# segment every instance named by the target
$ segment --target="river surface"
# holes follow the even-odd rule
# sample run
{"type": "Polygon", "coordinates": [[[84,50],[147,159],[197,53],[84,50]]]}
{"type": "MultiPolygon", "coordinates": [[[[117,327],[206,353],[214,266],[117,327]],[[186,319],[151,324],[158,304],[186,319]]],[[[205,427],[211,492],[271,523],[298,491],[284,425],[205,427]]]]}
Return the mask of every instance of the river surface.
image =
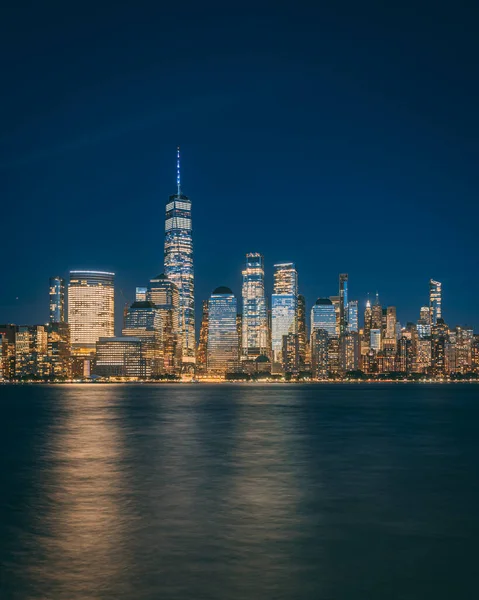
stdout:
{"type": "Polygon", "coordinates": [[[469,599],[478,598],[479,516],[479,385],[460,384],[375,384],[273,385],[0,385],[0,599],[232,600],[469,599]]]}

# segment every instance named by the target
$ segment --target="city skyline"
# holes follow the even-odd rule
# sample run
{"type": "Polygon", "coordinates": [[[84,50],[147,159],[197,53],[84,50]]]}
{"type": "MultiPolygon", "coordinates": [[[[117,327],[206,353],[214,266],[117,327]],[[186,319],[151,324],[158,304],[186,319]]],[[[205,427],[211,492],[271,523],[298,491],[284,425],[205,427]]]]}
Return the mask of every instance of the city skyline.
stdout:
{"type": "Polygon", "coordinates": [[[66,276],[73,269],[98,269],[117,273],[117,320],[136,286],[161,272],[165,202],[175,190],[173,149],[179,144],[184,152],[183,190],[192,199],[195,242],[196,320],[201,320],[201,302],[219,285],[228,285],[239,299],[244,254],[253,250],[265,256],[265,287],[270,294],[274,263],[294,260],[301,278],[301,291],[310,307],[318,297],[336,294],[337,273],[348,272],[360,304],[378,289],[385,303],[397,305],[402,320],[415,320],[416,306],[427,302],[422,282],[431,277],[443,283],[448,320],[479,328],[475,299],[479,294],[479,281],[469,275],[476,270],[475,224],[478,218],[476,141],[479,134],[476,106],[478,94],[469,61],[478,42],[467,7],[457,23],[439,9],[432,22],[427,12],[416,11],[413,18],[389,5],[366,7],[352,19],[335,5],[313,6],[307,20],[292,7],[278,15],[227,18],[223,13],[186,19],[188,8],[181,4],[168,15],[153,7],[151,18],[134,22],[139,43],[128,49],[122,41],[132,33],[132,23],[121,7],[65,23],[61,32],[55,28],[56,16],[51,7],[32,7],[28,19],[13,5],[4,18],[9,27],[0,41],[4,57],[15,55],[18,62],[4,61],[4,110],[0,118],[0,185],[4,246],[14,250],[15,260],[3,261],[0,312],[8,322],[47,321],[44,304],[45,274],[66,276]],[[105,17],[108,28],[97,26],[105,17]],[[86,35],[74,35],[78,26],[86,35]]]}

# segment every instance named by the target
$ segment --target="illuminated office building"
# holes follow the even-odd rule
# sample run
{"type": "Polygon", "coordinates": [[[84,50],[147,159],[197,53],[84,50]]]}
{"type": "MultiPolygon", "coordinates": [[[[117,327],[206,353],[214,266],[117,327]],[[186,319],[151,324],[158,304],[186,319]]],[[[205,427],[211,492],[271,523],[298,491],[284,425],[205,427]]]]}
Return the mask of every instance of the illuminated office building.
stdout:
{"type": "Polygon", "coordinates": [[[348,274],[343,273],[339,275],[339,333],[342,337],[347,331],[348,320],[348,274]]]}
{"type": "Polygon", "coordinates": [[[418,337],[422,339],[427,338],[431,336],[431,324],[430,311],[429,307],[421,307],[420,312],[420,317],[417,323],[417,327],[418,337]]]}
{"type": "Polygon", "coordinates": [[[348,332],[353,333],[359,333],[358,302],[357,300],[350,300],[348,303],[348,332]]]}
{"type": "Polygon", "coordinates": [[[7,380],[14,379],[15,375],[15,341],[17,326],[12,324],[1,324],[0,327],[1,361],[1,366],[3,378],[7,380]]]}
{"type": "Polygon", "coordinates": [[[51,277],[49,281],[49,319],[50,323],[57,323],[65,321],[65,282],[64,278],[58,276],[56,277],[51,277]]]}
{"type": "Polygon", "coordinates": [[[35,325],[31,326],[18,326],[15,336],[15,378],[26,378],[35,377],[42,378],[49,375],[49,370],[47,356],[48,345],[47,340],[47,327],[42,325],[35,325]]]}
{"type": "Polygon", "coordinates": [[[363,338],[368,347],[370,346],[370,331],[372,327],[372,310],[370,300],[369,298],[367,299],[364,315],[364,323],[363,338]]]}
{"type": "Polygon", "coordinates": [[[432,326],[436,325],[438,320],[442,318],[442,283],[439,282],[432,279],[430,279],[429,287],[430,311],[430,322],[432,326]]]}
{"type": "Polygon", "coordinates": [[[193,247],[192,233],[191,202],[189,198],[182,194],[180,176],[180,156],[178,147],[177,156],[177,193],[169,197],[169,201],[166,207],[164,265],[165,274],[177,287],[179,294],[179,303],[178,324],[179,342],[181,346],[181,359],[185,369],[195,363],[195,313],[194,290],[193,247]]]}
{"type": "Polygon", "coordinates": [[[96,375],[107,378],[133,379],[144,378],[146,375],[146,362],[143,355],[141,338],[128,337],[122,337],[100,338],[96,344],[96,358],[94,370],[96,375]]]}
{"type": "Polygon", "coordinates": [[[432,326],[431,364],[432,368],[432,374],[436,377],[442,377],[446,375],[446,347],[448,340],[449,331],[447,326],[442,318],[438,318],[436,324],[432,326]]]}
{"type": "Polygon", "coordinates": [[[380,328],[375,328],[370,330],[370,348],[377,352],[381,350],[382,346],[382,333],[380,328]]]}
{"type": "Polygon", "coordinates": [[[358,370],[359,366],[359,354],[360,350],[359,345],[359,334],[356,332],[350,332],[343,335],[340,341],[342,365],[342,370],[345,372],[358,370]]]}
{"type": "Polygon", "coordinates": [[[68,289],[68,321],[70,328],[72,352],[78,354],[88,354],[95,351],[96,343],[100,337],[114,337],[114,273],[95,271],[71,271],[68,289]]]}
{"type": "Polygon", "coordinates": [[[318,298],[311,311],[311,332],[321,329],[326,331],[330,337],[334,337],[338,335],[337,321],[335,308],[332,302],[329,298],[318,298]]]}
{"type": "Polygon", "coordinates": [[[329,366],[328,354],[329,340],[328,332],[323,329],[313,329],[311,332],[310,342],[311,346],[311,370],[313,379],[320,380],[325,380],[328,378],[329,366]]]}
{"type": "Polygon", "coordinates": [[[383,313],[381,305],[379,301],[379,296],[376,292],[376,299],[374,304],[371,309],[371,329],[377,329],[382,330],[383,317],[383,313]]]}
{"type": "Polygon", "coordinates": [[[274,287],[271,306],[272,320],[272,331],[271,335],[272,341],[273,365],[273,370],[277,372],[282,370],[283,335],[294,334],[298,333],[298,277],[294,263],[283,263],[274,265],[274,287]]]}
{"type": "Polygon", "coordinates": [[[145,377],[151,376],[155,377],[164,373],[164,353],[161,317],[160,310],[150,301],[135,301],[127,310],[122,336],[139,338],[142,343],[142,355],[145,360],[145,377]]]}
{"type": "Polygon", "coordinates": [[[148,301],[147,300],[147,296],[148,288],[146,287],[136,287],[135,301],[140,302],[148,301]]]}
{"type": "Polygon", "coordinates": [[[282,366],[283,372],[292,375],[298,375],[300,368],[299,339],[299,335],[296,333],[290,333],[283,336],[282,361],[282,366]]]}
{"type": "Polygon", "coordinates": [[[65,322],[51,322],[47,328],[47,358],[49,365],[49,374],[52,378],[62,380],[69,380],[72,376],[72,362],[71,355],[70,328],[69,324],[65,322]]]}
{"type": "Polygon", "coordinates": [[[304,368],[309,361],[309,351],[307,337],[306,314],[306,301],[304,295],[298,293],[298,335],[299,353],[300,369],[304,368]]]}
{"type": "Polygon", "coordinates": [[[222,286],[214,290],[208,302],[208,330],[207,353],[207,369],[209,373],[220,375],[237,370],[239,361],[238,348],[237,309],[237,302],[235,297],[229,288],[222,286]]]}
{"type": "Polygon", "coordinates": [[[250,253],[246,255],[246,263],[245,268],[242,272],[243,279],[242,292],[243,309],[242,318],[241,353],[244,358],[254,358],[260,355],[268,354],[268,336],[267,309],[265,296],[264,277],[264,259],[262,255],[257,253],[250,253]]]}
{"type": "Polygon", "coordinates": [[[164,373],[173,374],[181,370],[181,346],[179,338],[179,308],[180,304],[179,291],[176,285],[164,274],[160,274],[150,280],[146,296],[147,300],[152,303],[159,312],[161,320],[161,330],[163,351],[164,369],[164,373]]]}
{"type": "Polygon", "coordinates": [[[421,338],[419,337],[416,342],[416,354],[414,368],[413,367],[414,372],[426,374],[430,370],[431,366],[431,340],[428,338],[421,338]]]}
{"type": "Polygon", "coordinates": [[[199,340],[197,352],[196,357],[196,365],[197,371],[201,373],[206,371],[207,363],[207,351],[208,329],[208,301],[204,300],[202,304],[202,317],[200,329],[199,340]]]}

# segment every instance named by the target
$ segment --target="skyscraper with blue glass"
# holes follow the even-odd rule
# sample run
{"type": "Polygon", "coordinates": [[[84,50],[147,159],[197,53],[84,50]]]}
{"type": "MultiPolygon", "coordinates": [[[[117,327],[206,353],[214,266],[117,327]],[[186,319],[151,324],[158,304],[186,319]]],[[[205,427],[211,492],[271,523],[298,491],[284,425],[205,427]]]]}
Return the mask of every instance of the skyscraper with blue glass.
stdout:
{"type": "Polygon", "coordinates": [[[178,326],[182,357],[182,362],[184,366],[195,363],[195,345],[194,282],[193,253],[191,208],[191,200],[182,193],[180,175],[180,152],[177,148],[177,193],[169,197],[169,201],[166,207],[165,230],[164,271],[167,278],[175,284],[179,293],[179,305],[178,326]]]}
{"type": "Polygon", "coordinates": [[[222,286],[214,290],[208,302],[208,326],[207,349],[207,368],[210,373],[219,375],[236,370],[238,363],[238,351],[239,347],[238,340],[237,315],[237,301],[230,288],[222,286]]]}
{"type": "Polygon", "coordinates": [[[49,319],[50,323],[59,323],[65,321],[65,279],[57,275],[57,277],[51,277],[49,281],[49,319]]]}
{"type": "Polygon", "coordinates": [[[329,298],[318,298],[311,311],[311,335],[316,330],[323,330],[327,332],[329,337],[338,337],[338,328],[335,308],[332,302],[329,298]]]}

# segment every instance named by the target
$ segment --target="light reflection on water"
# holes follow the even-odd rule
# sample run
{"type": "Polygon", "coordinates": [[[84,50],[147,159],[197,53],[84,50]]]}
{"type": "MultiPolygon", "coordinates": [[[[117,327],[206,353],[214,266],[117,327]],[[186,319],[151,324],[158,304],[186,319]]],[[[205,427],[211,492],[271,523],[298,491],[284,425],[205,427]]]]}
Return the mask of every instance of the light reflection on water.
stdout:
{"type": "Polygon", "coordinates": [[[474,386],[353,386],[76,386],[2,387],[0,401],[4,427],[1,438],[2,470],[8,489],[0,516],[3,543],[0,598],[46,598],[72,600],[87,598],[219,598],[430,598],[459,598],[473,572],[474,544],[478,541],[479,447],[472,423],[479,415],[474,386]]]}

